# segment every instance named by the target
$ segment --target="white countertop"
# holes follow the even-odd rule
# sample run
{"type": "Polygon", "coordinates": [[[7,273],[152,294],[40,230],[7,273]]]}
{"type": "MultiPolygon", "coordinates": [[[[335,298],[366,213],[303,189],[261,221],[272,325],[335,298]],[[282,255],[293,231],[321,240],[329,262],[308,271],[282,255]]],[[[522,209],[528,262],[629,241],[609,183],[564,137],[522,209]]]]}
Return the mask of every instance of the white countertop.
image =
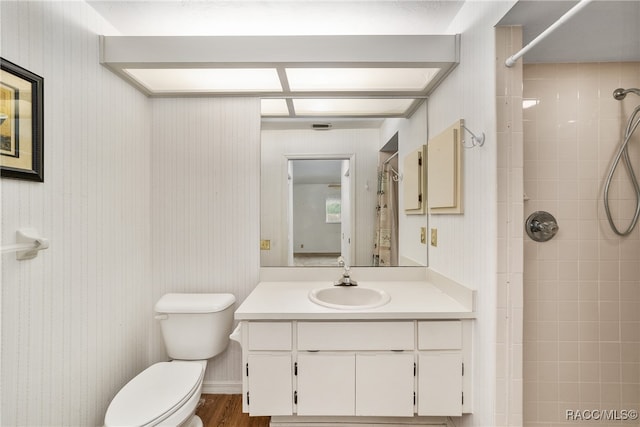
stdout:
{"type": "Polygon", "coordinates": [[[391,296],[390,302],[380,307],[367,309],[352,309],[346,310],[329,308],[316,304],[309,300],[308,295],[311,290],[334,286],[332,281],[271,281],[260,283],[235,312],[235,320],[291,320],[322,319],[326,320],[337,319],[428,319],[474,318],[472,298],[456,298],[442,290],[448,288],[440,286],[430,281],[358,281],[358,288],[368,287],[383,290],[391,296]]]}

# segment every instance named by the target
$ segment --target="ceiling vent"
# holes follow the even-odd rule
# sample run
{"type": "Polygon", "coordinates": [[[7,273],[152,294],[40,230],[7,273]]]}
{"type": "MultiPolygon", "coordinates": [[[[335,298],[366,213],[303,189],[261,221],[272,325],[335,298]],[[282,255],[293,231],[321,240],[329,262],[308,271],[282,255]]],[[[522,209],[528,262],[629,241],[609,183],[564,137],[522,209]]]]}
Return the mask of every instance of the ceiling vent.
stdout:
{"type": "Polygon", "coordinates": [[[313,123],[311,126],[313,130],[330,130],[332,126],[332,124],[330,123],[313,123]]]}

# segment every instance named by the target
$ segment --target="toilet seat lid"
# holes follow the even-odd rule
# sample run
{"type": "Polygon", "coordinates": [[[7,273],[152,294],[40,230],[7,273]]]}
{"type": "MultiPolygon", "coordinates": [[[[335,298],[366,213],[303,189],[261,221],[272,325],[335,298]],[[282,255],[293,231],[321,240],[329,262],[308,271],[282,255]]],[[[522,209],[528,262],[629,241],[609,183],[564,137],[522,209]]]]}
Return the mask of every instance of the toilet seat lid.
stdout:
{"type": "Polygon", "coordinates": [[[165,414],[169,415],[177,407],[183,404],[198,388],[204,373],[204,367],[199,362],[189,362],[176,361],[155,363],[134,378],[121,389],[111,402],[105,416],[105,426],[143,426],[164,418],[165,414]]]}

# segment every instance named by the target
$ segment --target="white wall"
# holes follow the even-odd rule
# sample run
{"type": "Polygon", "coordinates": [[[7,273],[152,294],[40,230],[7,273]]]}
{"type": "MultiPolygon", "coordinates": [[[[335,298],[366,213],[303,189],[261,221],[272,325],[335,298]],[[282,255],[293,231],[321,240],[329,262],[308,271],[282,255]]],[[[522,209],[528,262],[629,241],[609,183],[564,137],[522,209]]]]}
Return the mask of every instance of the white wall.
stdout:
{"type": "Polygon", "coordinates": [[[52,244],[34,260],[16,261],[15,254],[2,254],[2,319],[1,424],[8,426],[80,426],[101,425],[108,402],[122,385],[147,365],[152,311],[151,284],[150,222],[151,170],[150,164],[151,116],[149,100],[99,64],[97,34],[111,32],[84,2],[21,2],[0,2],[1,26],[1,56],[44,77],[44,184],[4,179],[0,180],[1,200],[2,245],[15,243],[15,231],[24,226],[36,227],[52,244]]]}
{"type": "MultiPolygon", "coordinates": [[[[235,294],[239,305],[258,282],[259,265],[260,153],[260,101],[256,98],[173,98],[153,100],[153,148],[151,152],[152,170],[152,206],[153,302],[166,292],[229,292],[235,294]]],[[[213,382],[219,391],[224,391],[226,383],[231,391],[238,389],[241,378],[240,346],[232,342],[227,352],[211,360],[208,365],[205,387],[210,387],[213,382]]],[[[151,362],[166,358],[158,326],[154,325],[152,335],[151,362]]]]}
{"type": "Polygon", "coordinates": [[[355,165],[352,166],[355,171],[355,208],[352,212],[356,219],[354,232],[356,257],[353,265],[371,266],[374,233],[377,180],[376,173],[379,136],[379,129],[337,129],[329,131],[297,130],[262,130],[262,136],[261,221],[261,239],[271,239],[271,251],[262,251],[261,260],[263,266],[287,266],[287,216],[286,203],[287,191],[286,154],[305,155],[328,155],[343,154],[348,156],[355,153],[355,165]]]}
{"type": "Polygon", "coordinates": [[[429,100],[429,135],[436,135],[461,117],[474,133],[484,132],[486,136],[485,146],[463,151],[464,173],[464,215],[430,215],[429,227],[438,228],[438,248],[429,247],[429,266],[439,272],[477,290],[477,316],[474,333],[475,376],[474,381],[474,415],[465,420],[465,424],[480,426],[496,425],[496,401],[504,397],[496,395],[496,330],[497,303],[496,282],[497,248],[497,181],[496,90],[495,31],[493,27],[512,5],[514,1],[466,2],[449,28],[449,32],[462,33],[460,64],[434,93],[429,100]]]}

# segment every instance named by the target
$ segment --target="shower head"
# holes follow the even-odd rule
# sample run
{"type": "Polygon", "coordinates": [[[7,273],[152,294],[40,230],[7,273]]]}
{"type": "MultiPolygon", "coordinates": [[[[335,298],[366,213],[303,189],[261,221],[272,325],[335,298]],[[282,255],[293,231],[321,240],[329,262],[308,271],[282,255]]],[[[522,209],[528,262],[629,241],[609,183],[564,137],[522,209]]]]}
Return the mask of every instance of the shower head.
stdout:
{"type": "Polygon", "coordinates": [[[617,100],[622,100],[626,97],[627,93],[635,93],[635,94],[640,96],[640,89],[636,88],[622,89],[624,88],[617,88],[619,89],[615,89],[613,93],[613,97],[617,100]]]}

